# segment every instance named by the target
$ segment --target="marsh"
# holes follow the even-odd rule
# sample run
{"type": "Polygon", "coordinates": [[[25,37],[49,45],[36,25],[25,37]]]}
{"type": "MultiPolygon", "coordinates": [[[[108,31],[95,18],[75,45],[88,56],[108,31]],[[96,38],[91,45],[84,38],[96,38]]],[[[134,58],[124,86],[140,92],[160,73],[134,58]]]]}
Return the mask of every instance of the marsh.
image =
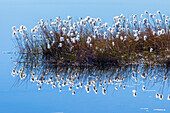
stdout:
{"type": "MultiPolygon", "coordinates": [[[[154,1],[136,1],[132,0],[128,1],[123,0],[119,1],[99,1],[95,0],[91,1],[88,0],[84,1],[66,1],[48,1],[44,0],[40,1],[19,1],[21,0],[9,1],[0,1],[0,12],[1,16],[0,21],[1,29],[0,48],[0,62],[1,72],[0,77],[1,81],[0,90],[0,112],[5,113],[28,113],[32,112],[51,113],[59,112],[68,113],[95,113],[93,112],[103,113],[107,112],[112,113],[121,113],[128,112],[132,113],[155,112],[165,112],[169,113],[170,98],[169,81],[169,59],[168,61],[169,47],[169,34],[166,34],[166,30],[161,30],[153,34],[164,36],[163,34],[167,35],[167,38],[160,41],[159,47],[154,46],[156,40],[144,34],[140,37],[138,32],[133,34],[136,38],[131,41],[121,41],[125,39],[131,39],[127,36],[115,35],[115,39],[109,42],[110,47],[114,48],[112,52],[117,51],[123,43],[132,47],[120,49],[124,52],[117,54],[117,57],[107,57],[104,55],[109,55],[110,49],[105,54],[101,55],[102,53],[98,46],[98,50],[93,46],[102,42],[98,41],[95,42],[92,36],[86,36],[85,41],[84,41],[88,47],[86,54],[79,50],[83,48],[83,46],[79,49],[74,49],[73,53],[65,54],[67,49],[62,49],[59,57],[55,58],[53,51],[51,54],[51,49],[56,48],[63,48],[67,47],[71,49],[71,45],[65,46],[63,40],[67,41],[65,36],[57,37],[60,42],[49,46],[47,45],[45,51],[37,51],[41,48],[37,48],[36,40],[33,45],[34,51],[29,54],[20,54],[20,50],[15,38],[17,31],[13,33],[12,26],[16,26],[16,30],[21,28],[29,33],[34,32],[33,28],[34,28],[42,18],[44,22],[56,19],[56,17],[60,17],[61,20],[73,20],[73,22],[78,22],[80,17],[80,19],[99,18],[102,20],[102,24],[107,23],[102,27],[113,27],[114,21],[113,17],[122,16],[121,14],[129,19],[132,15],[138,15],[131,18],[146,18],[154,17],[154,13],[158,16],[160,10],[161,15],[169,16],[170,7],[169,9],[170,2],[166,0],[163,2],[158,0],[154,1]],[[144,60],[140,61],[139,60],[143,55],[147,55],[141,59],[150,59],[145,64],[149,62],[152,65],[139,64],[144,60]],[[72,59],[69,62],[75,65],[64,65],[56,66],[56,61],[60,64],[67,63],[68,59],[72,59]],[[135,49],[133,43],[142,42],[142,44],[135,49]],[[82,56],[86,56],[79,60],[77,52],[81,52],[82,56]],[[102,57],[98,57],[98,60],[95,60],[97,50],[102,57]],[[127,56],[128,49],[130,49],[131,56],[127,56]],[[139,54],[134,54],[132,50],[137,50],[139,54]],[[110,65],[110,61],[114,61],[114,65],[110,65]],[[89,57],[91,52],[94,57],[89,57]],[[144,49],[146,53],[140,52],[144,49]],[[86,61],[86,65],[79,65],[84,63],[86,61]],[[145,43],[149,41],[154,43],[145,43]],[[63,58],[69,58],[64,61],[63,58]],[[141,48],[145,44],[145,48],[141,48]],[[106,62],[107,66],[103,66],[106,62]],[[148,17],[145,17],[147,12],[148,17]],[[131,63],[132,59],[136,61],[132,62],[131,63]],[[36,51],[40,52],[38,55],[36,51]],[[40,62],[42,61],[49,61],[47,62],[40,62]],[[35,57],[29,57],[33,55],[35,57]],[[71,58],[70,56],[75,56],[71,58]]],[[[102,37],[104,41],[109,35],[103,32],[102,37]]],[[[33,41],[34,40],[39,39],[38,35],[31,35],[33,41]]],[[[26,39],[24,43],[19,43],[27,50],[23,45],[31,41],[26,39]]],[[[52,36],[54,32],[50,30],[46,33],[52,36]]],[[[79,38],[74,38],[69,42],[76,42],[79,38]]],[[[53,42],[49,40],[49,45],[53,42]]],[[[147,18],[143,20],[146,22],[147,18]]]]}

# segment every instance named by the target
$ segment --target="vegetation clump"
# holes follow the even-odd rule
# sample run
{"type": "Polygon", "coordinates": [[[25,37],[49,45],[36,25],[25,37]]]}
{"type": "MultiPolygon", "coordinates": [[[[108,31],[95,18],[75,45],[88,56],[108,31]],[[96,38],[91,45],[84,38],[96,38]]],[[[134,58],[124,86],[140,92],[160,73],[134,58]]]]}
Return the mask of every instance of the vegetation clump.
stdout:
{"type": "MultiPolygon", "coordinates": [[[[91,85],[93,90],[97,95],[99,86],[102,86],[102,92],[105,96],[107,92],[107,85],[113,85],[116,91],[120,87],[126,88],[129,83],[143,83],[142,90],[144,91],[150,87],[145,85],[153,82],[153,85],[160,84],[160,89],[156,94],[156,98],[163,99],[163,94],[164,86],[169,86],[170,50],[170,17],[164,15],[157,11],[157,14],[150,14],[145,10],[145,14],[141,14],[141,16],[133,15],[128,19],[122,14],[113,18],[113,25],[110,26],[108,23],[102,23],[101,18],[92,18],[88,16],[84,19],[81,18],[77,21],[73,21],[69,15],[67,20],[63,20],[57,17],[53,20],[52,19],[45,21],[41,19],[35,27],[29,33],[26,27],[22,25],[18,29],[14,26],[12,26],[14,39],[18,51],[15,67],[12,71],[12,76],[18,75],[19,80],[29,80],[32,82],[36,82],[40,90],[43,84],[52,84],[52,88],[59,87],[59,91],[62,92],[62,87],[69,86],[69,90],[72,90],[72,95],[76,94],[77,89],[84,87],[89,94],[91,85]]],[[[137,91],[133,89],[133,96],[137,97],[137,91]]],[[[168,95],[168,100],[170,100],[170,95],[168,95]]]]}
{"type": "Polygon", "coordinates": [[[55,65],[59,65],[66,66],[70,65],[75,66],[99,66],[103,67],[108,66],[122,65],[135,64],[139,63],[142,64],[150,64],[154,65],[160,64],[169,66],[170,58],[170,18],[162,14],[158,10],[157,14],[150,14],[145,10],[145,14],[141,14],[141,18],[136,15],[133,15],[128,19],[122,14],[113,18],[113,25],[111,26],[107,23],[102,23],[102,20],[99,18],[92,18],[88,16],[84,19],[80,18],[75,23],[72,19],[72,17],[68,16],[68,20],[61,20],[60,17],[56,17],[53,21],[52,19],[45,21],[42,18],[38,24],[38,25],[31,29],[31,33],[27,32],[27,28],[25,26],[21,25],[19,30],[14,26],[12,29],[14,30],[13,34],[16,40],[19,53],[23,54],[19,56],[23,58],[22,59],[31,61],[32,62],[37,62],[41,61],[55,65]]]}

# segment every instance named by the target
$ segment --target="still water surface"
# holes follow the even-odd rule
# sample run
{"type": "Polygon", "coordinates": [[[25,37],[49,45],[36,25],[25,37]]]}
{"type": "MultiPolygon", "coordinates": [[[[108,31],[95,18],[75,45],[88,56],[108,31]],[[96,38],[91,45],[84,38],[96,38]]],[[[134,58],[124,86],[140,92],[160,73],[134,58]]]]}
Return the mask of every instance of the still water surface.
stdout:
{"type": "MultiPolygon", "coordinates": [[[[21,25],[25,25],[29,29],[35,26],[39,20],[43,18],[44,20],[52,18],[53,19],[57,16],[61,16],[61,18],[65,18],[69,15],[76,19],[80,16],[83,17],[87,16],[96,17],[101,17],[104,22],[112,23],[112,18],[122,13],[127,17],[133,14],[138,14],[142,13],[146,10],[152,13],[156,13],[157,10],[160,10],[168,16],[170,12],[170,1],[166,0],[149,0],[137,1],[133,0],[125,1],[126,0],[114,1],[109,0],[101,1],[94,0],[78,1],[72,1],[66,0],[60,1],[54,0],[50,1],[42,0],[33,1],[23,0],[25,1],[17,0],[14,1],[10,0],[4,1],[0,0],[0,42],[0,81],[0,113],[29,113],[33,112],[38,113],[55,113],[59,112],[68,113],[126,113],[124,112],[133,113],[140,113],[151,112],[155,113],[159,112],[170,113],[169,105],[170,107],[170,101],[167,101],[166,97],[161,101],[155,98],[155,92],[154,90],[158,87],[154,87],[148,91],[138,90],[138,94],[136,98],[133,97],[132,92],[135,86],[127,88],[125,90],[121,89],[115,92],[112,91],[113,87],[109,87],[107,95],[103,95],[101,92],[96,95],[93,91],[87,94],[85,90],[79,90],[73,97],[70,92],[64,89],[60,94],[58,89],[52,89],[51,86],[45,86],[42,90],[38,91],[36,84],[26,83],[18,87],[19,86],[12,87],[16,79],[11,76],[11,71],[14,66],[11,59],[11,55],[3,54],[4,51],[15,51],[14,45],[12,41],[12,32],[11,28],[14,24],[18,27],[21,25]]],[[[166,90],[165,95],[169,94],[170,90],[166,90]]]]}

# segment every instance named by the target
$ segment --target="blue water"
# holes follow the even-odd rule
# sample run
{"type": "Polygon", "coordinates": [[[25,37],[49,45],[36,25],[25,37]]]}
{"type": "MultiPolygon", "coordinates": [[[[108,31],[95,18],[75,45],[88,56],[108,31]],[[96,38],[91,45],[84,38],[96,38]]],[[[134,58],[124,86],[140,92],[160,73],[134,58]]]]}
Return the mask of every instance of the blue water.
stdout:
{"type": "Polygon", "coordinates": [[[58,89],[51,89],[51,87],[46,87],[40,91],[37,90],[36,84],[26,83],[22,85],[12,87],[16,80],[16,79],[11,76],[11,71],[14,65],[11,58],[11,55],[3,54],[4,51],[15,51],[13,40],[12,42],[12,32],[11,27],[14,25],[18,27],[21,25],[25,25],[29,29],[34,27],[40,19],[53,19],[57,16],[61,16],[62,19],[67,18],[68,15],[73,17],[74,19],[78,19],[79,16],[83,17],[87,16],[96,17],[101,17],[104,22],[112,23],[112,18],[122,13],[127,17],[133,14],[138,14],[142,13],[146,10],[152,13],[156,13],[157,9],[161,11],[167,15],[170,15],[170,0],[144,0],[140,1],[134,0],[121,0],[117,1],[109,0],[82,0],[84,1],[76,0],[62,0],[64,1],[53,0],[49,1],[45,0],[4,0],[0,0],[0,72],[0,113],[57,113],[61,112],[66,113],[125,113],[144,113],[148,111],[140,109],[142,108],[149,108],[148,112],[154,113],[159,112],[170,113],[170,101],[167,101],[166,98],[161,101],[155,98],[155,92],[145,92],[139,91],[139,95],[135,98],[132,96],[132,92],[133,88],[128,88],[124,91],[125,90],[119,90],[113,93],[111,88],[107,95],[103,95],[100,92],[97,96],[94,92],[87,94],[84,89],[77,92],[75,96],[71,96],[71,92],[67,91],[63,91],[59,93],[58,89]],[[166,109],[166,111],[156,111],[153,109],[166,109]]]}

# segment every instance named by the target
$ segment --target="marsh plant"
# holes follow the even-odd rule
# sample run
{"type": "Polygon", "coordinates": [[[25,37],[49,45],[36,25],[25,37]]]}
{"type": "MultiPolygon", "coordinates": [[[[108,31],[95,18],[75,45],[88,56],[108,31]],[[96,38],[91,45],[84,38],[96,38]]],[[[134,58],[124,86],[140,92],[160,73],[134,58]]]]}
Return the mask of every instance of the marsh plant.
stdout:
{"type": "MultiPolygon", "coordinates": [[[[43,83],[52,84],[52,87],[59,87],[62,92],[62,86],[69,85],[69,90],[71,90],[75,87],[77,88],[85,86],[86,91],[89,92],[91,84],[96,94],[98,92],[97,87],[102,85],[103,89],[103,94],[106,94],[106,84],[111,84],[115,85],[114,82],[125,89],[127,79],[134,78],[137,83],[138,79],[138,74],[141,74],[142,79],[147,81],[147,79],[152,80],[153,76],[158,79],[158,82],[163,83],[169,80],[170,54],[170,17],[163,14],[158,10],[156,14],[152,14],[145,11],[145,13],[139,16],[134,14],[127,18],[122,14],[113,18],[113,24],[104,23],[100,18],[92,18],[88,16],[84,19],[80,17],[77,21],[74,21],[70,15],[67,20],[63,20],[59,17],[45,21],[42,18],[35,27],[29,33],[26,27],[22,25],[18,29],[14,26],[12,27],[13,31],[13,35],[16,46],[18,52],[15,67],[12,72],[12,76],[19,75],[18,78],[26,80],[36,81],[40,90],[43,83]],[[154,67],[157,73],[153,74],[154,67]],[[134,70],[139,67],[141,69],[134,70]]],[[[163,99],[162,91],[156,95],[163,99]]],[[[72,93],[73,95],[77,92],[73,89],[72,93]]],[[[137,94],[136,90],[133,93],[135,97],[137,94]]],[[[117,85],[114,89],[118,89],[117,85]]],[[[143,89],[145,89],[144,85],[143,89]]]]}
{"type": "Polygon", "coordinates": [[[136,15],[133,15],[128,19],[122,14],[113,18],[113,25],[111,26],[107,23],[102,24],[102,20],[99,18],[91,18],[88,16],[84,19],[80,18],[78,22],[73,22],[72,17],[68,16],[68,20],[61,20],[60,17],[56,17],[53,21],[52,19],[45,21],[42,18],[38,24],[38,25],[31,29],[31,33],[27,32],[27,28],[25,26],[21,25],[19,30],[14,26],[12,29],[14,30],[13,35],[15,39],[18,49],[19,53],[21,53],[23,58],[29,59],[31,61],[35,61],[44,60],[44,62],[48,62],[53,63],[57,65],[75,65],[79,66],[86,65],[99,66],[112,65],[133,64],[141,62],[141,63],[158,64],[169,64],[170,34],[170,18],[162,14],[158,11],[157,14],[149,14],[146,10],[144,15],[143,13],[140,18],[136,15]]]}

